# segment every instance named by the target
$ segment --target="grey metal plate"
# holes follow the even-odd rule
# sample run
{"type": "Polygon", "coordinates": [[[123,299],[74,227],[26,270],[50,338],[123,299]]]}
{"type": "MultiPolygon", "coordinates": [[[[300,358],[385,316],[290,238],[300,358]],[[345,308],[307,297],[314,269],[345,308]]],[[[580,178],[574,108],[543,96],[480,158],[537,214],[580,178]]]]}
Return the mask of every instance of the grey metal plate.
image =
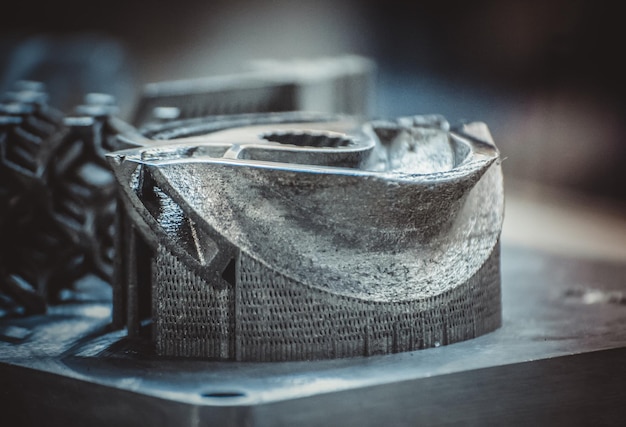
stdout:
{"type": "Polygon", "coordinates": [[[626,265],[587,260],[564,259],[510,246],[504,242],[502,258],[503,276],[503,328],[482,337],[443,347],[385,356],[309,362],[267,363],[246,363],[167,359],[156,357],[146,343],[126,340],[124,332],[106,332],[110,310],[107,304],[89,303],[57,308],[46,317],[0,322],[0,366],[2,419],[13,417],[23,425],[268,425],[367,425],[532,424],[618,424],[626,416],[624,383],[626,371],[626,265]],[[12,344],[5,336],[12,335],[12,344]]]}

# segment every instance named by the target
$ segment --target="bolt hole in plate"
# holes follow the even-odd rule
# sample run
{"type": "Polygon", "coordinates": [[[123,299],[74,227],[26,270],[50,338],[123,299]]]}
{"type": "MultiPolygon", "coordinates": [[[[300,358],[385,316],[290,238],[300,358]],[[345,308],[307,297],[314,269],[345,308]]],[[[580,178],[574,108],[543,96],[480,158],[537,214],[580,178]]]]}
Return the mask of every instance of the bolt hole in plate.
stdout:
{"type": "Polygon", "coordinates": [[[246,393],[238,391],[210,391],[199,394],[204,398],[215,399],[227,399],[240,398],[247,397],[246,393]]]}

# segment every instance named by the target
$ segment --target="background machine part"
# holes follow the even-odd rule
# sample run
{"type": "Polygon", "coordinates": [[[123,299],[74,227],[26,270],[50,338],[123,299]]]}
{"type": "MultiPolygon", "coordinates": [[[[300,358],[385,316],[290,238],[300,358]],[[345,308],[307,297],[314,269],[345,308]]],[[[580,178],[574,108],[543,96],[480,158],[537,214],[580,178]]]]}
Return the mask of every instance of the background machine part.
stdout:
{"type": "Polygon", "coordinates": [[[45,312],[47,303],[58,303],[62,300],[90,296],[76,294],[76,284],[82,281],[97,281],[102,285],[110,282],[113,270],[113,225],[116,199],[114,181],[104,157],[105,153],[119,148],[115,136],[127,125],[111,116],[115,112],[114,101],[110,96],[102,94],[89,94],[85,99],[85,104],[76,108],[75,114],[67,116],[47,105],[46,94],[42,85],[34,82],[17,82],[15,91],[5,94],[0,109],[0,209],[2,217],[0,221],[0,289],[1,299],[0,310],[6,314],[35,314],[45,312]]]}
{"type": "Polygon", "coordinates": [[[355,56],[339,57],[311,60],[271,61],[256,61],[251,64],[250,70],[236,74],[199,79],[193,79],[149,84],[145,88],[134,116],[133,122],[137,127],[153,121],[247,113],[258,113],[300,111],[314,111],[339,114],[362,115],[371,115],[375,66],[370,60],[355,56]]]}

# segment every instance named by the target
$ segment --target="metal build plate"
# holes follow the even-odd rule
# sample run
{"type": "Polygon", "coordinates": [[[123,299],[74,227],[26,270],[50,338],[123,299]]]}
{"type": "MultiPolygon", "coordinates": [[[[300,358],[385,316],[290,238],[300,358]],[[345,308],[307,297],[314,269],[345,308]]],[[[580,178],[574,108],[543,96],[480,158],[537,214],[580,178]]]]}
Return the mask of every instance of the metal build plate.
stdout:
{"type": "Polygon", "coordinates": [[[127,425],[225,426],[362,425],[448,425],[452,424],[587,425],[619,424],[626,415],[625,399],[626,363],[626,265],[586,260],[563,259],[507,245],[505,240],[502,253],[503,327],[494,332],[465,342],[425,350],[381,356],[309,362],[249,363],[158,358],[145,342],[128,340],[124,331],[106,332],[110,317],[109,304],[86,303],[55,307],[47,316],[0,322],[0,404],[2,425],[122,426],[127,425]]]}

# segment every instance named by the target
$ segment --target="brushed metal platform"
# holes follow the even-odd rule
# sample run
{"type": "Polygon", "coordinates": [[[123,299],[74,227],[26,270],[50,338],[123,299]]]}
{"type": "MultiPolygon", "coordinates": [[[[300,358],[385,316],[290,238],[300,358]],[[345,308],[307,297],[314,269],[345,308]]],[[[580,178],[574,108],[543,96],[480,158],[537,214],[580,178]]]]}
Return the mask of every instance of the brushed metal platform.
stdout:
{"type": "Polygon", "coordinates": [[[84,302],[55,307],[48,315],[0,322],[0,419],[13,421],[6,425],[108,425],[249,426],[335,425],[350,426],[377,425],[484,425],[488,424],[527,425],[619,425],[626,418],[626,327],[626,264],[561,258],[509,245],[504,241],[502,254],[503,328],[482,337],[442,347],[392,355],[333,360],[271,363],[248,363],[164,358],[156,356],[147,341],[127,339],[125,331],[108,332],[110,305],[106,302],[84,302]]]}

